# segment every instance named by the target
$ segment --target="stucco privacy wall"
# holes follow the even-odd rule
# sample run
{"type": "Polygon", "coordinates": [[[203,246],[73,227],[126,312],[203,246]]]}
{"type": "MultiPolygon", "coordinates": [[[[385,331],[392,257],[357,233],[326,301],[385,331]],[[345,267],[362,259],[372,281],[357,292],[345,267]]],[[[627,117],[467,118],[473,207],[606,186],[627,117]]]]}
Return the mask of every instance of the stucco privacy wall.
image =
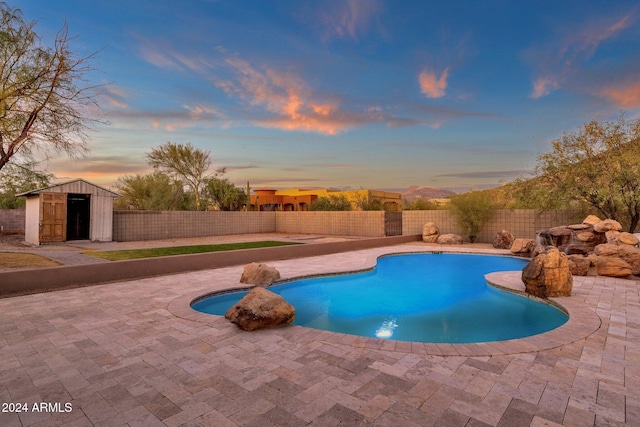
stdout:
{"type": "Polygon", "coordinates": [[[24,232],[25,228],[25,209],[2,209],[0,212],[0,232],[9,233],[13,233],[24,232]]]}
{"type": "MultiPolygon", "coordinates": [[[[581,218],[576,218],[575,212],[567,210],[554,210],[543,212],[535,210],[519,209],[512,210],[506,209],[500,209],[494,211],[490,220],[482,229],[475,242],[482,243],[491,243],[496,233],[501,230],[508,230],[517,238],[533,238],[536,231],[556,226],[580,222],[581,218]]],[[[454,213],[448,210],[430,210],[428,211],[403,211],[403,235],[421,234],[423,225],[427,222],[434,222],[439,229],[441,234],[448,233],[462,234],[459,230],[458,224],[454,213]]]]}

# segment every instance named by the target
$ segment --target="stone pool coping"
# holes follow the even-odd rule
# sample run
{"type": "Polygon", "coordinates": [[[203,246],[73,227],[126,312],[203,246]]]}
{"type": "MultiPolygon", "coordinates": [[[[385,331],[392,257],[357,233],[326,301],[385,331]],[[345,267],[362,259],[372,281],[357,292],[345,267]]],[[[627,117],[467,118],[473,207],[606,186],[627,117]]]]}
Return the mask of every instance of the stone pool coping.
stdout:
{"type": "MultiPolygon", "coordinates": [[[[325,331],[294,325],[286,327],[305,335],[310,329],[318,333],[318,341],[329,343],[337,342],[361,348],[390,350],[401,349],[411,352],[441,356],[492,356],[536,352],[560,347],[584,339],[598,330],[603,322],[593,310],[588,308],[579,296],[572,295],[571,297],[553,298],[549,299],[550,303],[562,307],[569,315],[569,321],[554,330],[539,335],[511,340],[468,344],[423,343],[378,339],[325,331]]],[[[187,293],[172,300],[167,307],[172,314],[181,318],[214,327],[226,322],[225,317],[201,313],[191,308],[191,303],[204,295],[242,288],[248,288],[245,284],[237,283],[216,283],[210,292],[195,291],[187,293]]],[[[480,249],[468,247],[430,247],[418,246],[414,244],[360,251],[364,256],[363,265],[354,270],[360,271],[374,268],[379,257],[396,254],[417,253],[466,253],[496,255],[509,255],[509,251],[480,249]]],[[[488,283],[495,287],[526,296],[519,271],[489,273],[485,278],[488,283]]],[[[317,275],[352,272],[353,268],[324,266],[305,270],[303,274],[295,275],[296,267],[288,264],[300,263],[300,259],[277,262],[278,266],[287,267],[292,273],[283,275],[281,282],[317,275]]],[[[237,329],[238,334],[252,333],[237,329]]],[[[215,282],[215,269],[212,278],[215,282]]]]}

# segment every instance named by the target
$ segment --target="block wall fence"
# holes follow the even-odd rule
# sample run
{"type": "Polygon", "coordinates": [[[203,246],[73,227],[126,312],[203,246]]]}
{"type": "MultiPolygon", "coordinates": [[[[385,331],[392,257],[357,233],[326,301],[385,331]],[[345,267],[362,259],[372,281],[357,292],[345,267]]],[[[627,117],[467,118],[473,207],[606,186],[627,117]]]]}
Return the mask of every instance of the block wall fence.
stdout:
{"type": "Polygon", "coordinates": [[[24,233],[25,229],[25,209],[0,209],[0,233],[11,234],[20,233],[24,233]]]}
{"type": "MultiPolygon", "coordinates": [[[[384,237],[385,217],[383,211],[313,212],[228,212],[214,211],[204,212],[182,211],[114,211],[113,224],[113,241],[131,241],[262,233],[281,233],[371,237],[384,237]]],[[[582,218],[576,218],[574,212],[563,210],[542,212],[534,210],[511,210],[506,209],[495,211],[491,219],[482,230],[476,241],[487,243],[491,242],[496,232],[505,229],[511,232],[515,237],[533,238],[536,231],[560,225],[565,225],[580,222],[582,218]]],[[[455,217],[452,212],[445,210],[432,210],[428,211],[402,211],[402,235],[421,234],[423,225],[427,222],[434,222],[442,233],[450,233],[461,234],[455,217]]],[[[6,233],[24,232],[25,209],[13,209],[0,211],[0,225],[6,233]]]]}

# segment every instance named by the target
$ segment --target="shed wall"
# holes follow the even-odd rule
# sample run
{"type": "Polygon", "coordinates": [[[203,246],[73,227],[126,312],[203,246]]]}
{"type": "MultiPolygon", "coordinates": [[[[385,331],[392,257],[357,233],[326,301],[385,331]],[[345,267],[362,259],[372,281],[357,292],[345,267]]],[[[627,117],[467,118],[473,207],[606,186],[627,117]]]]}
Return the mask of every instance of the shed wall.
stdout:
{"type": "Polygon", "coordinates": [[[91,194],[90,217],[91,222],[90,229],[90,240],[95,241],[112,241],[113,233],[113,199],[111,196],[96,194],[91,194]]]}

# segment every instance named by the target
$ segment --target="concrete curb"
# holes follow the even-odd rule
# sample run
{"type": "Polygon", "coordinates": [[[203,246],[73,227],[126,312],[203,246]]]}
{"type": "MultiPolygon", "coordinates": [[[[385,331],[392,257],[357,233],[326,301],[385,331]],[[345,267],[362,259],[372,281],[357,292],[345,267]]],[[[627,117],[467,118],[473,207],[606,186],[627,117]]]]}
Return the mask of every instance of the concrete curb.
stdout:
{"type": "Polygon", "coordinates": [[[128,280],[207,269],[212,269],[250,263],[316,256],[399,244],[423,240],[421,235],[408,235],[404,236],[387,237],[324,243],[313,243],[298,245],[197,254],[172,256],[81,265],[52,267],[27,270],[0,272],[0,294],[7,295],[40,291],[50,291],[66,287],[73,287],[128,280]]]}

